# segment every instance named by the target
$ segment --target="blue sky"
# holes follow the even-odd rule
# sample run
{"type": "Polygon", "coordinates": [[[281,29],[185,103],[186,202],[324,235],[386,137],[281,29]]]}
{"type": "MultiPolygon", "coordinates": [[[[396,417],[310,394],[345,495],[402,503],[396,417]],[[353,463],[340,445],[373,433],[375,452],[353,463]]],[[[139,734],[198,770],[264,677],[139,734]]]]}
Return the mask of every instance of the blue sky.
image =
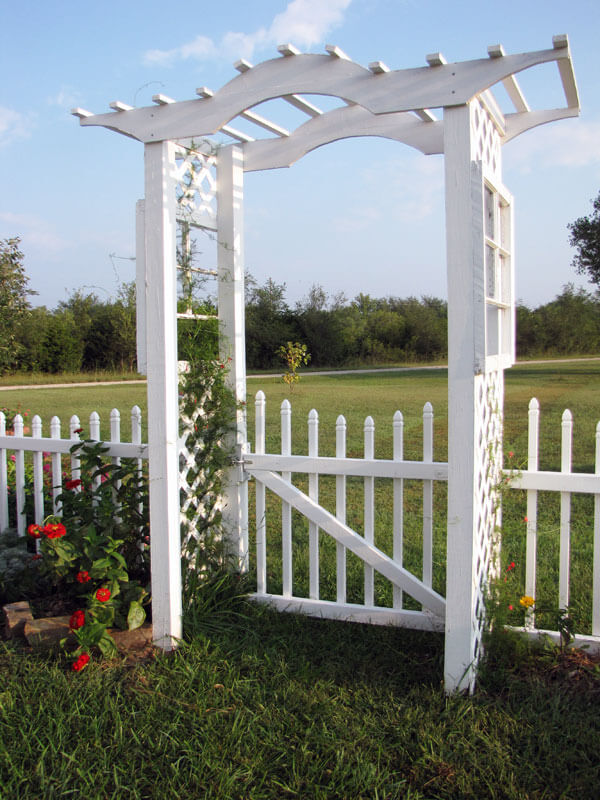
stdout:
{"type": "MultiPolygon", "coordinates": [[[[61,0],[23,0],[20,4],[4,2],[0,10],[0,239],[20,235],[31,287],[40,293],[32,302],[52,307],[78,287],[93,288],[101,298],[114,294],[120,283],[135,275],[135,201],[143,195],[143,144],[102,128],[82,128],[69,112],[74,105],[103,114],[112,100],[146,106],[159,91],[178,100],[193,99],[198,85],[216,90],[237,74],[231,64],[242,56],[256,63],[277,55],[276,45],[290,41],[305,52],[323,52],[326,43],[336,44],[361,65],[381,59],[392,69],[424,66],[426,54],[440,50],[450,62],[486,57],[488,44],[502,43],[509,54],[546,48],[555,34],[568,33],[582,104],[581,118],[553,123],[522,135],[504,148],[504,182],[516,198],[516,294],[532,307],[552,299],[567,282],[589,287],[571,268],[566,223],[591,210],[590,200],[600,191],[600,107],[597,46],[600,20],[599,0],[525,0],[442,2],[438,0],[270,0],[175,5],[154,0],[105,0],[93,4],[61,0]]],[[[366,138],[337,143],[313,152],[290,169],[246,175],[246,266],[261,283],[268,277],[287,284],[289,302],[296,302],[317,282],[330,293],[342,291],[350,298],[362,291],[377,296],[446,295],[443,165],[441,156],[425,156],[395,142],[366,138]]],[[[524,75],[521,84],[532,107],[562,105],[556,68],[550,65],[524,75]]]]}

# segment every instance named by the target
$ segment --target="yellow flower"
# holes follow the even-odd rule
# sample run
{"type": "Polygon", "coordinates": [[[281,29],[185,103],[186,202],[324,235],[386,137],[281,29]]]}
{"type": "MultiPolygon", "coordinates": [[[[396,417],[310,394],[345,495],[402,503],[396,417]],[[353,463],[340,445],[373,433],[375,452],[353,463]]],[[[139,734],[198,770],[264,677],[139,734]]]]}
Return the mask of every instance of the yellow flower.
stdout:
{"type": "Polygon", "coordinates": [[[534,606],[535,602],[534,598],[530,596],[525,595],[520,598],[520,605],[524,608],[528,609],[534,606]]]}

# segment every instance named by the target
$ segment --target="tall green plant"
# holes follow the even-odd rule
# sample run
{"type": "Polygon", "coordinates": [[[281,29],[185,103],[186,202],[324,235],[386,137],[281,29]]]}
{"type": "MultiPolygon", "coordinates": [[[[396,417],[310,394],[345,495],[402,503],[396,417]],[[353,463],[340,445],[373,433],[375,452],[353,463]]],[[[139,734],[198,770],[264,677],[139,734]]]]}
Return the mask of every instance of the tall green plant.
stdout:
{"type": "MultiPolygon", "coordinates": [[[[221,571],[226,567],[225,533],[222,522],[220,498],[222,494],[226,469],[230,465],[233,452],[233,434],[236,412],[236,405],[233,393],[226,385],[227,362],[195,356],[189,362],[188,371],[182,376],[180,384],[180,418],[189,458],[186,463],[188,470],[187,482],[192,488],[194,496],[187,506],[181,529],[182,542],[183,606],[188,608],[208,576],[221,571]]],[[[188,499],[182,489],[181,503],[184,508],[188,499]]]]}

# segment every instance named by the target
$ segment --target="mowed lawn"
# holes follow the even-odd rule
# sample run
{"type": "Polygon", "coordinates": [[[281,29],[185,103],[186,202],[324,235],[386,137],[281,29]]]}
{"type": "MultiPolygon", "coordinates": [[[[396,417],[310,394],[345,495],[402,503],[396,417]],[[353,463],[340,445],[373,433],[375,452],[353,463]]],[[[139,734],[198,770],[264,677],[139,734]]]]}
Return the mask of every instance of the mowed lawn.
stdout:
{"type": "MultiPolygon", "coordinates": [[[[597,799],[600,774],[599,674],[592,665],[578,666],[551,652],[533,657],[510,639],[500,638],[489,646],[490,657],[474,697],[445,697],[443,690],[443,639],[441,635],[306,619],[254,609],[227,597],[229,592],[208,587],[185,620],[186,638],[176,653],[139,664],[92,665],[81,674],[69,673],[62,659],[21,651],[18,646],[0,642],[0,797],[174,798],[189,797],[252,800],[288,798],[358,798],[561,800],[597,799]]],[[[348,420],[348,453],[362,455],[362,424],[367,413],[376,421],[376,457],[391,456],[391,420],[397,408],[405,414],[405,457],[421,459],[421,415],[424,402],[431,401],[435,415],[435,460],[446,460],[447,380],[445,371],[423,370],[409,373],[303,378],[291,396],[295,452],[306,452],[307,412],[314,406],[320,414],[320,452],[333,455],[336,417],[342,412],[348,420]]],[[[531,395],[539,399],[542,408],[541,463],[548,468],[558,468],[561,413],[569,406],[575,417],[574,470],[593,470],[595,426],[600,417],[600,361],[516,368],[507,373],[505,451],[513,450],[517,464],[525,459],[527,406],[531,395]]],[[[0,404],[42,414],[46,432],[51,415],[59,414],[66,432],[70,415],[77,412],[82,420],[97,409],[108,431],[108,411],[120,407],[126,434],[130,407],[137,403],[145,414],[145,387],[138,385],[0,392],[0,404]]],[[[584,497],[573,509],[573,585],[578,603],[589,596],[591,501],[584,497]]],[[[522,567],[523,493],[513,492],[503,516],[503,556],[522,567]]],[[[278,410],[287,388],[275,379],[249,380],[249,437],[252,442],[253,396],[260,387],[266,392],[269,418],[268,449],[279,449],[278,410]]],[[[550,498],[544,498],[540,543],[547,561],[542,591],[552,593],[555,556],[550,498]]],[[[408,536],[406,556],[418,573],[421,487],[406,486],[407,505],[415,523],[408,536]]],[[[443,589],[443,526],[439,524],[435,536],[436,580],[443,589]]],[[[270,500],[270,542],[277,551],[279,508],[270,500]]],[[[376,537],[386,535],[386,486],[382,486],[382,517],[376,521],[376,537]]],[[[444,520],[444,487],[435,486],[434,510],[444,520]]],[[[270,588],[277,589],[279,569],[275,552],[269,563],[270,588]]],[[[362,481],[355,484],[355,523],[360,527],[362,481]]],[[[325,504],[332,504],[331,488],[323,478],[319,487],[325,504]]],[[[302,593],[305,579],[300,553],[295,588],[302,593]]],[[[332,575],[325,565],[322,586],[323,595],[331,591],[332,575]]],[[[378,583],[378,601],[387,602],[386,587],[378,583]]],[[[301,520],[295,520],[295,534],[302,540],[301,520]]],[[[361,590],[360,570],[355,570],[357,596],[361,590]]]]}

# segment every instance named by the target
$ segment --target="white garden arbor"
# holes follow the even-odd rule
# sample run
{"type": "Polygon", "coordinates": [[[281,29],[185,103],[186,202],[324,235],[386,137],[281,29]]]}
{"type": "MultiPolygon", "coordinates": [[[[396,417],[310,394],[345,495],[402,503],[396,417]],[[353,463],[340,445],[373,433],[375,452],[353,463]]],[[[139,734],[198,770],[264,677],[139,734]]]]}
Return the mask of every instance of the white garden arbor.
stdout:
{"type": "MultiPolygon", "coordinates": [[[[110,104],[112,111],[98,116],[75,108],[82,125],[101,125],[145,143],[145,200],[139,203],[137,252],[140,368],[147,368],[148,390],[153,619],[156,640],[168,650],[181,635],[180,488],[179,462],[181,442],[178,417],[176,232],[178,223],[216,232],[218,297],[222,357],[231,357],[229,380],[238,401],[246,401],[244,334],[243,172],[288,167],[315,148],[346,137],[381,136],[408,145],[424,153],[445,155],[449,354],[447,589],[445,600],[400,567],[384,563],[373,547],[361,545],[367,562],[389,573],[401,588],[415,596],[443,625],[446,637],[445,678],[447,691],[472,687],[481,641],[485,582],[493,569],[498,513],[495,490],[500,475],[503,371],[514,362],[514,271],[512,199],[502,182],[502,145],[524,132],[543,123],[579,115],[579,101],[566,35],[554,37],[551,49],[506,56],[501,44],[489,47],[486,58],[449,64],[439,52],[427,56],[427,66],[393,71],[380,61],[364,67],[351,61],[337,46],[327,46],[325,55],[300,53],[291,43],[279,46],[279,56],[255,66],[243,60],[234,65],[240,74],[215,93],[204,86],[196,90],[197,99],[177,102],[159,93],[150,107],[134,108],[118,101],[110,104]],[[531,110],[515,77],[519,72],[555,61],[566,101],[563,108],[531,110]],[[276,97],[297,108],[307,119],[291,131],[254,110],[276,97]],[[340,99],[337,107],[323,112],[315,103],[315,94],[340,99]],[[235,128],[236,117],[250,123],[267,138],[257,138],[235,128]],[[504,111],[491,90],[500,84],[513,107],[504,111]],[[217,133],[220,144],[210,144],[217,133]]],[[[238,462],[232,468],[223,510],[234,558],[243,569],[248,556],[246,472],[243,465],[247,439],[244,413],[237,413],[238,462]]]]}

